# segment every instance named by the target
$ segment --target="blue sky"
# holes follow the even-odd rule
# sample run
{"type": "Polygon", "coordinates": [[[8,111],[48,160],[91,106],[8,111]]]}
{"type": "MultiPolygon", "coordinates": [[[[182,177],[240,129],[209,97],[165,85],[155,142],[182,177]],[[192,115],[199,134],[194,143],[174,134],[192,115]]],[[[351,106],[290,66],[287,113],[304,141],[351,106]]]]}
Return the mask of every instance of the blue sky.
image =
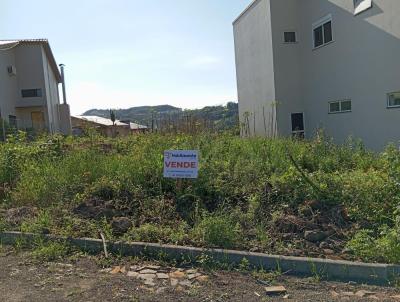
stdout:
{"type": "Polygon", "coordinates": [[[237,99],[236,87],[232,22],[252,0],[70,0],[66,1],[44,0],[0,0],[0,39],[31,38],[49,38],[57,62],[66,64],[67,95],[73,114],[79,114],[88,109],[95,108],[125,108],[144,105],[169,104],[185,108],[197,108],[209,105],[221,104],[237,99]]]}

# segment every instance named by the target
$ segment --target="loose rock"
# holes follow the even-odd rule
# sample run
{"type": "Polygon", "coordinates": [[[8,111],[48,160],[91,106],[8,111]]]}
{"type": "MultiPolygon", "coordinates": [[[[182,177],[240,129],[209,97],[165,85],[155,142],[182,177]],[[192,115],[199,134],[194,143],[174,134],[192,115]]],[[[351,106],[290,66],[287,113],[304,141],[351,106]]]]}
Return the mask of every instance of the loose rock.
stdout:
{"type": "Polygon", "coordinates": [[[133,225],[133,224],[130,219],[129,219],[125,217],[116,217],[115,219],[114,217],[111,223],[111,226],[113,230],[113,232],[117,235],[121,235],[126,233],[133,225]]]}
{"type": "Polygon", "coordinates": [[[157,273],[156,275],[158,279],[169,279],[169,278],[168,274],[162,273],[157,273]]]}
{"type": "Polygon", "coordinates": [[[177,279],[181,279],[185,277],[185,273],[180,271],[176,271],[171,273],[170,272],[170,277],[173,278],[177,279]]]}
{"type": "Polygon", "coordinates": [[[272,286],[270,287],[266,287],[265,290],[267,295],[276,295],[285,294],[287,292],[285,287],[283,286],[272,286]]]}
{"type": "Polygon", "coordinates": [[[310,242],[314,242],[313,243],[322,241],[323,240],[327,237],[326,233],[322,231],[315,230],[313,231],[305,231],[304,235],[304,239],[310,242]]]}

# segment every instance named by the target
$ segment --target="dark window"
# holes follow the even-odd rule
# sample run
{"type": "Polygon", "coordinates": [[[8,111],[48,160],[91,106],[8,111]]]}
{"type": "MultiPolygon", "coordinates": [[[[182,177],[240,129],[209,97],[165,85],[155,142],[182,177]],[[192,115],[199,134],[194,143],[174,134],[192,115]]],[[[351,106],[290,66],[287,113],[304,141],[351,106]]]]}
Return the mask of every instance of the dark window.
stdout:
{"type": "Polygon", "coordinates": [[[324,43],[328,43],[332,41],[332,25],[331,20],[323,25],[324,33],[324,43]]]}
{"type": "Polygon", "coordinates": [[[330,102],[329,105],[329,113],[338,113],[351,112],[352,110],[352,101],[350,100],[340,100],[338,101],[330,102]]]}
{"type": "Polygon", "coordinates": [[[329,111],[331,113],[341,112],[340,111],[340,102],[332,102],[328,105],[330,106],[329,111]]]}
{"type": "Polygon", "coordinates": [[[314,44],[314,48],[316,48],[323,45],[333,41],[332,26],[332,21],[330,20],[325,22],[324,22],[317,26],[313,28],[314,44]]]}
{"type": "Polygon", "coordinates": [[[298,42],[296,40],[296,32],[284,32],[284,42],[287,43],[294,43],[298,42]]]}
{"type": "Polygon", "coordinates": [[[314,29],[314,46],[315,48],[323,45],[323,33],[322,26],[321,26],[314,29]]]}
{"type": "Polygon", "coordinates": [[[42,97],[42,90],[40,89],[23,89],[21,92],[23,98],[29,98],[38,97],[42,97]]]}
{"type": "Polygon", "coordinates": [[[388,107],[399,107],[400,105],[400,92],[396,92],[388,94],[388,107]]]}
{"type": "Polygon", "coordinates": [[[17,117],[13,115],[9,115],[9,124],[11,128],[15,128],[16,130],[17,126],[17,117]]]}
{"type": "Polygon", "coordinates": [[[347,112],[352,110],[352,105],[351,101],[347,100],[346,101],[342,101],[341,104],[341,111],[343,112],[347,112]]]}
{"type": "Polygon", "coordinates": [[[303,113],[295,113],[291,115],[292,127],[292,132],[304,132],[304,124],[303,113]]]}

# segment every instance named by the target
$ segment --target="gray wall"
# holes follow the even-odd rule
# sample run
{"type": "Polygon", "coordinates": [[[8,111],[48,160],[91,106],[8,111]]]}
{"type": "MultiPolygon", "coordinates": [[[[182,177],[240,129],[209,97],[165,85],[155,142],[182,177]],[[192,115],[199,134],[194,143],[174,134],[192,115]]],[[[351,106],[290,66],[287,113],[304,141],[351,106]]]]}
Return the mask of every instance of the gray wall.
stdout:
{"type": "MultiPolygon", "coordinates": [[[[296,112],[304,112],[307,137],[312,138],[318,129],[323,128],[338,143],[344,142],[350,135],[363,140],[367,147],[374,149],[381,149],[389,142],[398,142],[400,138],[398,127],[400,119],[400,108],[387,109],[387,93],[400,90],[400,0],[374,0],[374,7],[354,17],[353,0],[268,0],[258,2],[234,23],[239,101],[239,109],[241,114],[246,110],[256,110],[262,106],[266,98],[277,99],[277,114],[279,135],[290,135],[291,130],[290,115],[296,112]],[[312,24],[329,14],[332,15],[334,43],[313,50],[312,24]],[[353,108],[351,113],[329,114],[329,102],[342,99],[351,99],[353,108]],[[283,44],[283,32],[287,30],[296,30],[298,38],[298,44],[283,44]],[[263,58],[269,57],[272,52],[273,62],[266,64],[260,64],[263,58]]],[[[261,118],[257,125],[262,123],[261,118]]]]}
{"type": "Polygon", "coordinates": [[[305,107],[307,124],[310,136],[318,127],[324,128],[328,134],[333,136],[336,142],[341,143],[350,135],[363,140],[367,147],[375,149],[381,149],[389,142],[399,141],[400,137],[398,129],[400,118],[400,109],[387,109],[387,93],[400,90],[400,0],[375,0],[373,8],[354,17],[353,1],[343,0],[308,0],[301,9],[302,19],[301,30],[304,34],[304,38],[301,55],[303,96],[305,107]],[[312,50],[311,24],[327,14],[332,14],[333,22],[333,43],[316,50],[312,50]],[[352,99],[352,113],[328,114],[328,102],[345,98],[352,99]]]}
{"type": "Polygon", "coordinates": [[[60,131],[60,124],[59,103],[60,105],[59,97],[58,84],[55,76],[45,52],[42,46],[42,56],[44,75],[46,95],[47,97],[47,110],[49,118],[49,127],[51,132],[56,132],[60,131]]]}
{"type": "Polygon", "coordinates": [[[304,112],[304,107],[300,82],[301,74],[300,43],[288,44],[284,44],[284,31],[295,31],[299,42],[303,34],[299,32],[299,25],[300,19],[299,10],[303,2],[290,0],[271,0],[271,17],[273,44],[275,84],[276,93],[277,109],[278,131],[279,135],[289,136],[292,132],[291,121],[291,113],[295,113],[304,112]]]}
{"type": "Polygon", "coordinates": [[[276,120],[274,103],[275,99],[274,75],[272,71],[274,70],[273,62],[272,35],[270,19],[270,0],[258,0],[253,3],[251,8],[245,12],[239,19],[234,22],[235,53],[236,57],[237,78],[239,105],[239,111],[241,124],[245,122],[244,117],[246,113],[250,114],[249,119],[249,126],[251,135],[272,135],[272,130],[277,127],[271,123],[276,120]]]}
{"type": "Polygon", "coordinates": [[[58,84],[56,77],[47,57],[42,43],[32,44],[21,43],[21,44],[7,51],[0,51],[0,108],[3,117],[8,118],[8,115],[16,115],[18,120],[18,125],[23,128],[32,128],[31,111],[40,111],[44,113],[46,126],[51,133],[60,131],[59,103],[58,84]],[[23,89],[42,89],[42,97],[28,98],[22,98],[21,93],[23,89]],[[14,65],[17,71],[17,75],[10,77],[7,72],[7,66],[14,65]]]}
{"type": "Polygon", "coordinates": [[[1,117],[7,120],[9,115],[15,115],[15,106],[17,99],[17,92],[18,84],[16,76],[9,76],[7,70],[7,66],[15,66],[15,55],[13,50],[0,50],[0,109],[1,117]]]}

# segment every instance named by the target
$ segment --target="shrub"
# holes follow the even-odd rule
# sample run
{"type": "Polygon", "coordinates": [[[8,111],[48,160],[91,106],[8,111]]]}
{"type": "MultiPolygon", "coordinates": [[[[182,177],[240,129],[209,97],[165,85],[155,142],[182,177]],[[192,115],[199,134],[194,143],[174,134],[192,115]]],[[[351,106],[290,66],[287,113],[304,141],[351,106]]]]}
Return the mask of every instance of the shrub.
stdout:
{"type": "Polygon", "coordinates": [[[32,219],[22,222],[21,228],[21,232],[30,233],[49,233],[52,226],[52,219],[49,211],[45,210],[42,210],[38,215],[38,216],[32,219]]]}
{"type": "Polygon", "coordinates": [[[234,222],[229,216],[221,214],[216,214],[211,216],[207,216],[200,221],[195,227],[193,231],[193,237],[206,245],[214,247],[231,248],[238,246],[240,243],[240,235],[241,231],[239,225],[234,222]]]}
{"type": "Polygon", "coordinates": [[[400,263],[400,239],[399,234],[397,229],[388,227],[389,226],[383,226],[377,236],[374,236],[372,230],[362,230],[357,233],[352,240],[350,240],[347,246],[355,255],[367,261],[375,261],[389,263],[400,263]]]}
{"type": "Polygon", "coordinates": [[[41,261],[52,261],[59,260],[66,256],[69,252],[69,248],[65,243],[59,242],[46,242],[40,241],[36,243],[36,246],[32,252],[33,257],[41,261]]]}

